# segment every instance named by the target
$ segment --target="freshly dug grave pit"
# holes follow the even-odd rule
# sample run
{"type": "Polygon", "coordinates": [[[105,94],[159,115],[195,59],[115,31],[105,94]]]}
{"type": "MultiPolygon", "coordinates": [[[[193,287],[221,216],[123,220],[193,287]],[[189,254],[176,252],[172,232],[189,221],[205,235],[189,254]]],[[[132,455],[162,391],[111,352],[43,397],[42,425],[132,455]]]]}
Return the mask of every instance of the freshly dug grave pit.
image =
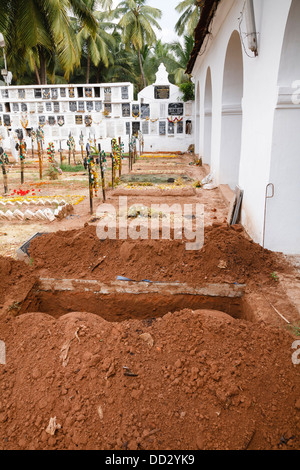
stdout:
{"type": "Polygon", "coordinates": [[[217,310],[226,313],[236,319],[246,319],[251,320],[244,309],[243,300],[239,298],[234,299],[223,297],[212,297],[185,295],[174,295],[144,294],[137,295],[131,294],[105,295],[100,295],[89,293],[47,292],[36,291],[31,293],[21,306],[19,311],[19,315],[27,313],[39,312],[48,314],[57,319],[66,314],[76,311],[85,311],[88,313],[95,314],[110,322],[121,322],[127,320],[142,320],[162,317],[168,313],[172,313],[187,308],[193,310],[203,309],[210,310],[217,310]]]}

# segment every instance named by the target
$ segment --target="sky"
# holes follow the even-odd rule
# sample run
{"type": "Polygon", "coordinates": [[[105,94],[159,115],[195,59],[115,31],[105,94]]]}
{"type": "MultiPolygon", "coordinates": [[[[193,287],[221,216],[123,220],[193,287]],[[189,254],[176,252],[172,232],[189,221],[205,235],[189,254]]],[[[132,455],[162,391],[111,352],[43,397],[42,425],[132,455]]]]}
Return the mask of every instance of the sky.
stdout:
{"type": "MultiPolygon", "coordinates": [[[[160,19],[160,24],[163,31],[158,31],[157,36],[158,38],[163,40],[163,42],[171,42],[179,39],[174,30],[175,25],[180,15],[179,15],[175,9],[179,2],[179,0],[148,0],[147,4],[152,7],[157,8],[161,10],[163,14],[161,21],[160,19]]],[[[120,0],[114,0],[114,4],[117,5],[120,0]]]]}

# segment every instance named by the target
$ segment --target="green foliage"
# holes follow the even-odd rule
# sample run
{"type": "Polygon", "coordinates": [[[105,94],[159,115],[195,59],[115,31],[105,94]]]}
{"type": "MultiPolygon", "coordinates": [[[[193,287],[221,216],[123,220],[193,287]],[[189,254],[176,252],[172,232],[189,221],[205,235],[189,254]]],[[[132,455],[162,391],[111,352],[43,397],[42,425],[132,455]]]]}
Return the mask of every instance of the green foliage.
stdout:
{"type": "Polygon", "coordinates": [[[194,83],[190,82],[183,83],[180,85],[180,89],[183,94],[183,101],[185,102],[190,101],[194,101],[195,99],[195,88],[194,83]]]}
{"type": "MultiPolygon", "coordinates": [[[[178,84],[190,82],[190,77],[184,73],[194,44],[193,36],[185,26],[180,34],[184,35],[183,43],[178,41],[170,44],[157,40],[156,31],[161,29],[159,22],[162,14],[160,10],[151,6],[150,0],[122,0],[113,10],[113,0],[0,0],[0,30],[5,36],[8,67],[13,73],[13,84],[18,85],[43,84],[50,81],[57,84],[72,83],[92,83],[129,82],[133,83],[137,92],[155,81],[155,74],[159,66],[163,61],[169,74],[170,82],[178,84]]],[[[183,12],[190,7],[192,13],[199,9],[194,0],[185,0],[178,3],[177,11],[183,12]]],[[[185,25],[186,18],[180,21],[185,25]]]]}
{"type": "Polygon", "coordinates": [[[204,3],[204,0],[181,0],[176,8],[178,13],[182,13],[178,21],[175,26],[175,31],[179,36],[183,36],[184,34],[193,35],[196,27],[199,21],[201,9],[204,3]]]}
{"type": "Polygon", "coordinates": [[[276,272],[273,272],[271,275],[272,280],[276,282],[279,282],[279,278],[276,272]]]}
{"type": "Polygon", "coordinates": [[[85,169],[83,165],[78,165],[74,166],[66,164],[63,164],[59,166],[63,172],[71,172],[69,173],[84,172],[85,170],[85,169]]]}

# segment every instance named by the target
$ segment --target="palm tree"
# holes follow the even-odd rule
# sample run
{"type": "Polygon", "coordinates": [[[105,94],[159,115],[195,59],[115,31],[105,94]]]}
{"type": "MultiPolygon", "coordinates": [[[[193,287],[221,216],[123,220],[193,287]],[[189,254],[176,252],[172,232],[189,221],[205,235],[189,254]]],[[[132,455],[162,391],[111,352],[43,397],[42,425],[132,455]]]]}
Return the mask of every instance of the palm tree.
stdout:
{"type": "Polygon", "coordinates": [[[199,21],[201,9],[204,3],[204,0],[181,0],[176,9],[179,13],[183,13],[182,14],[175,26],[175,30],[178,35],[181,36],[185,34],[192,35],[194,34],[194,31],[199,21]]]}
{"type": "Polygon", "coordinates": [[[128,48],[133,47],[138,55],[140,71],[144,87],[146,87],[146,80],[144,72],[141,52],[144,46],[152,46],[156,40],[156,35],[153,26],[159,30],[162,29],[156,20],[161,18],[162,14],[161,10],[146,5],[146,0],[124,0],[119,4],[114,12],[116,18],[122,17],[121,18],[118,24],[122,31],[122,38],[124,43],[128,48]]]}
{"type": "Polygon", "coordinates": [[[184,43],[182,46],[181,42],[177,41],[174,42],[169,45],[170,49],[174,53],[175,57],[173,61],[169,61],[169,66],[170,66],[175,77],[175,81],[177,85],[186,82],[191,81],[191,76],[187,75],[185,72],[188,63],[194,46],[194,39],[192,36],[184,35],[184,43]]]}
{"type": "Polygon", "coordinates": [[[89,27],[83,24],[80,28],[77,37],[79,43],[79,47],[81,51],[86,53],[87,59],[87,64],[86,83],[89,83],[90,79],[90,74],[91,62],[96,68],[101,62],[105,67],[109,67],[109,60],[112,59],[110,53],[110,49],[114,46],[115,42],[114,36],[111,34],[111,30],[114,28],[114,24],[107,21],[110,13],[95,11],[98,1],[92,0],[90,2],[90,7],[98,23],[96,34],[92,33],[89,27]]]}
{"type": "Polygon", "coordinates": [[[47,68],[53,66],[56,56],[67,77],[75,65],[79,63],[80,53],[74,32],[71,27],[69,15],[70,11],[95,33],[97,24],[89,6],[89,0],[62,0],[58,1],[46,0],[0,0],[0,28],[6,40],[8,60],[11,68],[19,75],[23,73],[28,63],[35,72],[38,83],[47,83],[47,68]]]}

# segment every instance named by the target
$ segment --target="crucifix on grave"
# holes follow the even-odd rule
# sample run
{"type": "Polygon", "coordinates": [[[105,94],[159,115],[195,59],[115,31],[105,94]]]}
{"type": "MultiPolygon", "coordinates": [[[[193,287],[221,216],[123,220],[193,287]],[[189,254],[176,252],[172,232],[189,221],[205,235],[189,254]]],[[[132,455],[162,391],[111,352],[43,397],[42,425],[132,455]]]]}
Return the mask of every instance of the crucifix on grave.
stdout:
{"type": "Polygon", "coordinates": [[[17,129],[16,131],[17,137],[19,141],[16,146],[16,150],[19,151],[19,156],[21,164],[21,186],[24,182],[24,164],[26,156],[27,150],[27,146],[25,141],[24,138],[23,130],[21,129],[17,129]]]}
{"type": "Polygon", "coordinates": [[[42,151],[44,139],[44,132],[41,126],[39,126],[36,132],[36,137],[38,148],[39,169],[40,180],[42,180],[43,176],[42,171],[42,151]]]}
{"type": "Polygon", "coordinates": [[[4,194],[7,194],[8,192],[7,174],[6,165],[10,163],[9,162],[7,155],[2,147],[0,147],[0,163],[2,170],[3,176],[4,190],[4,194]]]}

